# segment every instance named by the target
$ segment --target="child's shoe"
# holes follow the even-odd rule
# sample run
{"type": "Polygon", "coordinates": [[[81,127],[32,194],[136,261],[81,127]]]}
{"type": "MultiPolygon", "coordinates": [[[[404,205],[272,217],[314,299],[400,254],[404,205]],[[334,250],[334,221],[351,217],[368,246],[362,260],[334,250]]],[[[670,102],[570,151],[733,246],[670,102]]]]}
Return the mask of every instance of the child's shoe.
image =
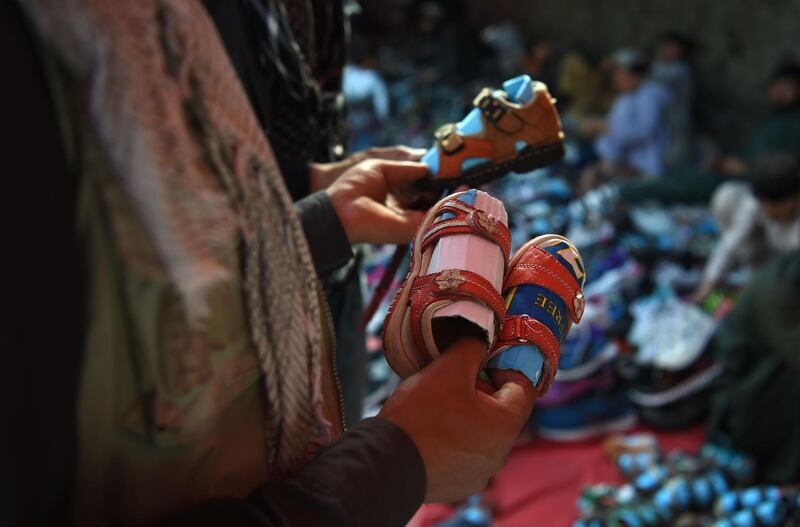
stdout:
{"type": "Polygon", "coordinates": [[[585,307],[582,289],[585,281],[585,269],[579,252],[569,240],[559,235],[551,234],[537,237],[521,247],[509,263],[503,286],[507,314],[493,351],[494,357],[487,365],[487,369],[510,369],[519,371],[528,377],[536,388],[537,396],[541,397],[549,389],[558,367],[561,343],[566,337],[572,324],[580,321],[585,307]]]}
{"type": "Polygon", "coordinates": [[[436,144],[423,156],[422,161],[429,166],[432,177],[421,180],[418,184],[428,190],[453,189],[463,185],[478,186],[511,172],[526,172],[559,160],[564,156],[563,135],[559,116],[545,84],[534,81],[526,74],[504,82],[502,90],[483,89],[473,102],[474,108],[460,123],[443,125],[435,134],[436,144]]]}
{"type": "Polygon", "coordinates": [[[416,235],[412,247],[411,268],[394,299],[385,320],[383,335],[386,358],[391,367],[404,378],[423,368],[453,341],[466,334],[481,335],[490,347],[507,314],[500,291],[510,249],[510,237],[505,210],[501,202],[482,192],[473,189],[444,198],[430,209],[416,235]]]}

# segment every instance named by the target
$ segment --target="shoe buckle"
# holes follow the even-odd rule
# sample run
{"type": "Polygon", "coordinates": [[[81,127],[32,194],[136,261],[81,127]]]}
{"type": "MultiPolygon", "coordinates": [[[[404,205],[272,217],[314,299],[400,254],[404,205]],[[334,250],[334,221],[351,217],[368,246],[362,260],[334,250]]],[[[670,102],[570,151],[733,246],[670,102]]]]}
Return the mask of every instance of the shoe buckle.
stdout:
{"type": "Polygon", "coordinates": [[[585,300],[584,296],[582,292],[578,292],[573,299],[573,305],[575,317],[575,322],[579,323],[584,313],[585,309],[585,300]]]}
{"type": "Polygon", "coordinates": [[[492,95],[490,90],[486,89],[479,96],[475,102],[475,106],[479,108],[486,119],[495,125],[504,117],[508,110],[499,100],[492,95]]]}
{"type": "Polygon", "coordinates": [[[452,155],[464,148],[464,140],[454,124],[445,124],[436,131],[435,136],[438,142],[439,147],[441,151],[448,155],[452,155]]]}

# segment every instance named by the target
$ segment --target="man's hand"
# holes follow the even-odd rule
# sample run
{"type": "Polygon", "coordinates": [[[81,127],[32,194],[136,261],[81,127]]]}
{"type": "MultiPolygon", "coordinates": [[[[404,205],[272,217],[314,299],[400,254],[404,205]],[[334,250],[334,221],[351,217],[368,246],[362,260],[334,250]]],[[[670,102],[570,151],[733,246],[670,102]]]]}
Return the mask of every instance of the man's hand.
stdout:
{"type": "Polygon", "coordinates": [[[343,226],[345,232],[351,244],[364,243],[406,243],[411,240],[424,217],[424,212],[403,209],[391,195],[391,191],[409,184],[427,174],[428,168],[424,164],[407,161],[389,161],[367,160],[346,171],[326,190],[343,226]]]}
{"type": "Polygon", "coordinates": [[[404,381],[383,407],[380,416],[397,424],[411,437],[420,453],[425,466],[427,482],[426,502],[450,502],[458,500],[483,489],[491,476],[497,473],[505,464],[511,448],[532,410],[534,399],[533,385],[523,375],[513,371],[505,371],[493,380],[503,383],[497,391],[487,383],[478,380],[478,374],[485,362],[487,355],[485,342],[474,337],[461,339],[423,370],[404,381]]]}
{"type": "Polygon", "coordinates": [[[311,191],[323,190],[328,187],[346,171],[361,162],[370,159],[375,159],[397,161],[418,161],[425,152],[425,149],[416,149],[404,146],[393,146],[389,147],[374,147],[351,155],[342,161],[330,163],[315,163],[311,165],[311,191]]]}

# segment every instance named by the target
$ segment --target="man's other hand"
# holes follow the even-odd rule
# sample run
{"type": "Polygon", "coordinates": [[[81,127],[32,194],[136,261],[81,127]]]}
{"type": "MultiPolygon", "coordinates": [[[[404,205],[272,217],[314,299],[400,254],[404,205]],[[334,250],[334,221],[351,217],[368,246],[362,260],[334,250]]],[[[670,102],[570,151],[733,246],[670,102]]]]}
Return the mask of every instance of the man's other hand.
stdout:
{"type": "Polygon", "coordinates": [[[428,174],[428,167],[420,163],[408,161],[394,161],[368,160],[360,163],[346,171],[329,186],[326,190],[343,226],[345,232],[351,244],[364,243],[408,243],[413,237],[424,216],[424,212],[403,209],[390,193],[428,174]]]}
{"type": "Polygon", "coordinates": [[[326,189],[345,172],[360,162],[371,159],[395,161],[418,161],[426,151],[422,149],[418,149],[399,145],[387,147],[374,147],[353,154],[341,161],[329,163],[312,163],[311,168],[311,191],[317,191],[326,189]]]}
{"type": "Polygon", "coordinates": [[[486,343],[479,339],[465,338],[458,341],[423,370],[405,380],[384,405],[380,416],[397,424],[412,438],[425,464],[427,481],[426,502],[452,502],[484,489],[490,478],[504,466],[511,448],[533,408],[534,392],[531,382],[521,374],[513,371],[504,371],[502,376],[494,379],[503,383],[498,390],[477,377],[487,358],[486,343]]]}

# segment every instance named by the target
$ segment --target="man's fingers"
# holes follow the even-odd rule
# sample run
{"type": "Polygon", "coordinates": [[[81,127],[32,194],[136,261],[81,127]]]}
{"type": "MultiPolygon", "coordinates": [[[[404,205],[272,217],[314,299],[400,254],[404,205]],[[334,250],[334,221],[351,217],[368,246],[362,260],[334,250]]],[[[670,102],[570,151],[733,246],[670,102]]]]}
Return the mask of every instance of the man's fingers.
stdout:
{"type": "Polygon", "coordinates": [[[363,204],[366,209],[364,221],[369,225],[369,243],[393,243],[397,244],[411,242],[419,226],[422,222],[425,214],[421,211],[407,210],[395,210],[375,201],[371,200],[363,204]]]}
{"type": "Polygon", "coordinates": [[[410,161],[391,161],[385,160],[383,161],[373,161],[374,165],[374,169],[379,170],[383,175],[389,188],[392,188],[415,181],[425,176],[430,172],[426,164],[410,161]]]}
{"type": "Polygon", "coordinates": [[[370,149],[367,153],[370,158],[390,160],[409,161],[417,161],[425,154],[426,150],[425,149],[406,147],[408,146],[396,145],[398,146],[382,147],[375,147],[370,149]]]}
{"type": "Polygon", "coordinates": [[[462,380],[465,385],[475,389],[479,371],[485,362],[487,355],[487,343],[481,338],[473,336],[461,338],[449,347],[434,361],[430,367],[435,366],[448,372],[447,375],[453,375],[462,380]]]}
{"type": "Polygon", "coordinates": [[[522,426],[530,416],[535,401],[534,388],[530,380],[521,373],[511,370],[496,370],[492,372],[492,377],[495,383],[501,382],[503,383],[497,391],[493,394],[493,398],[504,407],[517,419],[519,426],[522,426]]]}
{"type": "Polygon", "coordinates": [[[476,382],[476,389],[488,395],[493,396],[497,389],[492,383],[483,379],[479,377],[476,382]]]}

